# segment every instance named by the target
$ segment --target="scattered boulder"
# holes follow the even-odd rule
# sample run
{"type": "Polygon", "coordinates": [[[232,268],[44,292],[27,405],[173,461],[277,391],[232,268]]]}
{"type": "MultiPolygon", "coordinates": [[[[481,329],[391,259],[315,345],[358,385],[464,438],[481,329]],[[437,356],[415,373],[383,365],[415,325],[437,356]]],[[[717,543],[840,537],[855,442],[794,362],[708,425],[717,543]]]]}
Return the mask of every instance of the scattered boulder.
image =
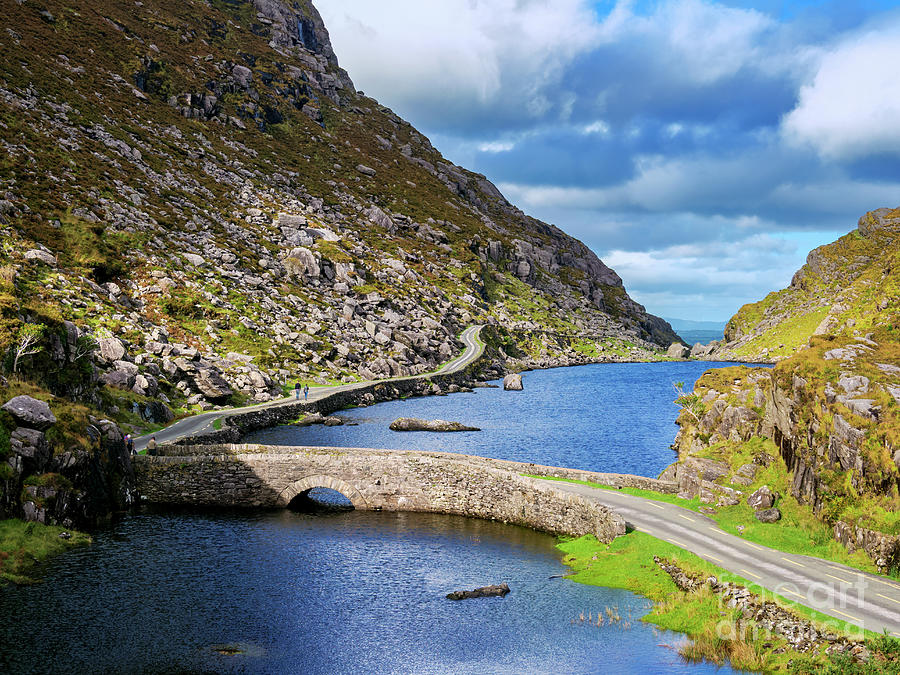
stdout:
{"type": "Polygon", "coordinates": [[[324,416],[320,413],[314,412],[293,423],[294,425],[303,427],[317,424],[321,424],[330,427],[344,425],[344,420],[335,416],[324,416]]]}
{"type": "Polygon", "coordinates": [[[503,380],[503,389],[509,391],[523,391],[523,384],[522,375],[519,373],[513,373],[505,376],[503,380]]]}
{"type": "Polygon", "coordinates": [[[449,593],[446,597],[451,600],[459,600],[486,597],[505,597],[510,591],[508,584],[504,582],[498,585],[492,585],[479,588],[469,591],[457,591],[449,593]]]}
{"type": "Polygon", "coordinates": [[[356,169],[358,172],[370,177],[374,177],[376,174],[376,170],[363,164],[356,165],[356,169]]]}
{"type": "Polygon", "coordinates": [[[767,508],[769,509],[757,510],[755,513],[755,517],[762,523],[775,523],[781,519],[781,511],[777,508],[767,508]]]}
{"type": "Polygon", "coordinates": [[[24,257],[27,260],[32,260],[40,262],[52,267],[57,267],[57,259],[51,254],[45,251],[34,249],[25,252],[24,257]]]}
{"type": "Polygon", "coordinates": [[[2,406],[2,409],[11,414],[16,421],[22,426],[41,431],[45,430],[57,422],[57,418],[53,414],[49,406],[46,402],[38,400],[26,395],[20,395],[12,399],[2,406]]]}
{"type": "Polygon", "coordinates": [[[454,421],[434,420],[426,420],[415,418],[398,418],[391,423],[389,428],[394,431],[417,431],[440,432],[451,432],[480,431],[480,428],[466,426],[459,422],[454,421]]]}
{"type": "Polygon", "coordinates": [[[680,343],[676,342],[669,346],[666,353],[667,357],[680,359],[690,357],[691,349],[680,343]]]}
{"type": "Polygon", "coordinates": [[[235,65],[232,71],[232,75],[236,83],[243,88],[248,88],[252,81],[253,73],[249,68],[243,65],[235,65]]]}
{"type": "Polygon", "coordinates": [[[772,508],[775,502],[776,496],[768,486],[764,485],[754,492],[747,498],[747,502],[750,507],[756,510],[772,508]]]}
{"type": "Polygon", "coordinates": [[[111,363],[122,360],[126,353],[125,347],[120,339],[113,337],[101,338],[98,341],[100,358],[104,361],[111,363]]]}
{"type": "Polygon", "coordinates": [[[227,398],[233,394],[233,391],[228,383],[217,370],[210,368],[197,367],[194,377],[194,383],[197,388],[203,395],[212,400],[227,398]]]}

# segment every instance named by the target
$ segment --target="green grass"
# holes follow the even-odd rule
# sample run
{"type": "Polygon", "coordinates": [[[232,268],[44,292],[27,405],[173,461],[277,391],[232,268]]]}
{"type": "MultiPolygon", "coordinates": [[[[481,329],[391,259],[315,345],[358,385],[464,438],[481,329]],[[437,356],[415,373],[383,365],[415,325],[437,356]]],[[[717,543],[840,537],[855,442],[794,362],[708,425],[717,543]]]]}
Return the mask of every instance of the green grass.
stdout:
{"type": "MultiPolygon", "coordinates": [[[[716,514],[705,514],[719,525],[724,531],[749,541],[788,553],[820,558],[845,565],[869,573],[880,574],[871,559],[861,551],[851,554],[833,539],[831,528],[817,519],[807,507],[798,503],[792,496],[783,497],[776,503],[782,514],[782,519],[776,524],[762,524],[755,518],[753,510],[745,502],[735,506],[719,508],[716,514]],[[744,529],[741,534],[737,529],[740,524],[744,529]]],[[[620,489],[600,484],[569,479],[534,476],[533,477],[581,484],[600,489],[617,491],[635,496],[675,505],[697,512],[706,505],[697,498],[686,500],[673,495],[626,487],[620,489]]],[[[776,483],[772,488],[779,491],[780,486],[776,483]]]]}
{"type": "Polygon", "coordinates": [[[87,534],[54,526],[46,526],[36,523],[28,523],[16,519],[0,520],[0,585],[10,582],[18,584],[36,583],[35,566],[53,556],[75,546],[91,543],[91,539],[87,534]],[[67,531],[72,535],[70,539],[64,539],[59,536],[63,531],[67,531]]]}
{"type": "MultiPolygon", "coordinates": [[[[691,594],[680,591],[668,575],[653,562],[654,555],[670,560],[692,576],[714,576],[719,580],[739,584],[759,595],[830,631],[857,637],[864,635],[869,639],[878,638],[876,634],[864,633],[857,627],[792,602],[669,543],[634,530],[605,546],[590,535],[562,542],[557,546],[565,555],[564,561],[573,571],[569,578],[583,584],[626,589],[638,593],[654,601],[654,608],[642,619],[661,628],[687,633],[695,643],[682,651],[689,658],[710,660],[720,663],[728,659],[735,667],[768,672],[787,670],[789,659],[798,657],[796,653],[774,654],[772,650],[786,643],[776,636],[747,635],[734,640],[723,640],[717,635],[737,633],[726,629],[720,633],[723,624],[733,623],[733,612],[720,604],[718,597],[708,590],[691,594]]],[[[808,661],[821,665],[827,662],[823,655],[813,655],[808,661]]]]}

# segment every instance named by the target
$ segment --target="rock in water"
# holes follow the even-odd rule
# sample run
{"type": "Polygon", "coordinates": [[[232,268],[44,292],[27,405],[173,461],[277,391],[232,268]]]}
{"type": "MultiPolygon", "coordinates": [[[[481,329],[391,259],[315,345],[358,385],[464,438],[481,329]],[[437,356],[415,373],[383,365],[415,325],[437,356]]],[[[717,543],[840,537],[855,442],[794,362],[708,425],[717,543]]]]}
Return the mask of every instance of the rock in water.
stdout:
{"type": "Polygon", "coordinates": [[[451,432],[480,431],[480,428],[466,426],[459,422],[454,421],[434,420],[426,420],[415,418],[398,418],[392,422],[389,428],[394,431],[418,431],[441,432],[451,432]]]}
{"type": "Polygon", "coordinates": [[[758,520],[763,523],[774,523],[781,519],[781,513],[779,509],[775,508],[768,508],[770,509],[759,510],[755,512],[755,515],[758,520]]]}
{"type": "Polygon", "coordinates": [[[517,373],[513,373],[505,376],[503,382],[503,389],[509,391],[523,391],[523,383],[521,374],[517,373]]]}
{"type": "Polygon", "coordinates": [[[505,582],[499,585],[492,585],[475,589],[471,591],[458,591],[449,593],[446,597],[451,600],[458,600],[485,597],[503,597],[510,592],[509,585],[505,582]]]}

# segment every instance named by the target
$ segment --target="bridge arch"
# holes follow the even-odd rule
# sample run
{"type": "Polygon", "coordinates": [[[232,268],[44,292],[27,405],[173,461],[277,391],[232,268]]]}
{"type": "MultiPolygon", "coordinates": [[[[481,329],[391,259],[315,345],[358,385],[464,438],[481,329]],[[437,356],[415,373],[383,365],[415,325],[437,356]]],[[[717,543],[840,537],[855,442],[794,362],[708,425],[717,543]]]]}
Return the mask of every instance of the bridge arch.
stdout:
{"type": "Polygon", "coordinates": [[[356,510],[369,510],[368,503],[359,490],[348,483],[336,477],[325,475],[309,475],[289,485],[278,495],[278,506],[287,507],[295,497],[314,488],[327,488],[335,490],[348,498],[356,510]]]}

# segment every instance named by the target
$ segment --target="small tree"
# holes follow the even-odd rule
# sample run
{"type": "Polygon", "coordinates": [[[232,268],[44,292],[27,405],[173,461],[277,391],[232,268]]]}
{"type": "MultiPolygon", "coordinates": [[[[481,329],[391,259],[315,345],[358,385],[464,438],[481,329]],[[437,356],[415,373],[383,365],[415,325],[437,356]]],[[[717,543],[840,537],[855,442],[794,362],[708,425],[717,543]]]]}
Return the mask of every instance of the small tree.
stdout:
{"type": "Polygon", "coordinates": [[[21,326],[16,335],[15,341],[12,349],[13,353],[13,364],[12,373],[17,373],[20,359],[26,356],[37,354],[43,350],[43,346],[40,344],[47,327],[43,324],[26,323],[21,326]]]}
{"type": "Polygon", "coordinates": [[[77,339],[71,358],[72,362],[75,363],[91,354],[99,348],[99,344],[93,336],[89,335],[83,335],[77,339]]]}
{"type": "Polygon", "coordinates": [[[684,392],[684,382],[676,382],[672,384],[676,394],[676,398],[674,402],[679,405],[682,411],[686,412],[694,418],[698,424],[706,411],[706,407],[699,395],[693,392],[687,393],[684,392]]]}

